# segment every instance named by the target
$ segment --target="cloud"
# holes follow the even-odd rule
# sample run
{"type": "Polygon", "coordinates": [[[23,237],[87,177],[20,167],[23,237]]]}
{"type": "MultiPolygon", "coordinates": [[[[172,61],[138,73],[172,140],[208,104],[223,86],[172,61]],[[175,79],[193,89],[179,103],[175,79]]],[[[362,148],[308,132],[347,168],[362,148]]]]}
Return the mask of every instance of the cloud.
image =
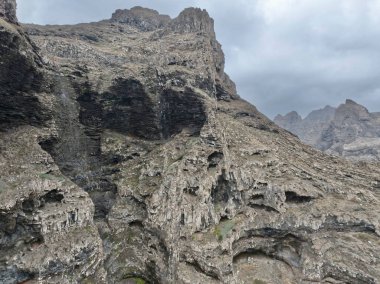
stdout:
{"type": "Polygon", "coordinates": [[[60,24],[93,21],[109,18],[113,11],[118,8],[128,8],[138,5],[153,8],[164,14],[174,17],[184,8],[190,6],[205,8],[215,20],[216,33],[226,55],[226,70],[237,84],[239,94],[254,104],[269,117],[295,109],[304,116],[313,109],[320,108],[327,104],[337,105],[350,98],[366,106],[372,111],[380,111],[380,16],[380,0],[237,0],[231,1],[209,0],[188,0],[184,1],[172,0],[129,0],[18,0],[18,15],[21,21],[48,24],[56,23],[60,24]]]}

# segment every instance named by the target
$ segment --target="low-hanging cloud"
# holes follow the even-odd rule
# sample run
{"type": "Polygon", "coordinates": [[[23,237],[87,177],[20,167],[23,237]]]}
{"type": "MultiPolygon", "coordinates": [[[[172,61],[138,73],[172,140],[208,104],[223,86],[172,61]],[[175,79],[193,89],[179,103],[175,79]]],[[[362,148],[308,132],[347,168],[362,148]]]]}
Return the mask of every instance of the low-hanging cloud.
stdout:
{"type": "Polygon", "coordinates": [[[193,6],[205,8],[215,20],[215,26],[218,39],[222,44],[226,57],[226,71],[236,83],[240,95],[257,106],[263,112],[270,117],[280,113],[296,110],[304,115],[312,110],[328,104],[335,106],[349,98],[361,103],[373,111],[380,111],[380,0],[239,0],[231,1],[209,0],[156,0],[26,0],[18,0],[18,16],[21,21],[43,24],[64,24],[95,21],[108,18],[116,8],[130,8],[137,5],[152,8],[174,17],[185,7],[193,6]]]}

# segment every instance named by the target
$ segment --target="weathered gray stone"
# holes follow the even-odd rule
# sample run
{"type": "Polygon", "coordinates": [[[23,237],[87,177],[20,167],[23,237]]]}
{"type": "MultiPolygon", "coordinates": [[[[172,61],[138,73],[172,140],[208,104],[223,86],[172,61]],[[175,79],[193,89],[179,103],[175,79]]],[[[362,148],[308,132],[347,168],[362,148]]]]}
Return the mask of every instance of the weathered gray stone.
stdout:
{"type": "MultiPolygon", "coordinates": [[[[237,95],[233,84],[223,70],[224,56],[210,28],[212,22],[205,11],[190,9],[164,27],[153,30],[138,30],[135,24],[110,21],[70,26],[24,26],[32,40],[38,45],[44,66],[28,60],[32,70],[41,74],[38,86],[46,87],[20,89],[40,102],[20,109],[20,115],[49,112],[49,116],[41,120],[23,119],[21,124],[10,119],[3,124],[0,141],[0,282],[13,283],[24,281],[47,283],[327,283],[335,282],[372,283],[379,282],[379,168],[369,164],[355,165],[335,157],[330,157],[303,144],[295,137],[278,127],[237,95]],[[97,41],[89,39],[88,35],[96,36],[97,41]]],[[[9,117],[9,107],[0,108],[2,117],[9,117]]],[[[9,47],[9,51],[19,55],[18,48],[9,47]]],[[[28,37],[15,32],[22,42],[28,37]]]]}
{"type": "Polygon", "coordinates": [[[114,22],[124,23],[138,28],[143,31],[151,31],[160,28],[162,28],[168,24],[171,20],[169,16],[165,15],[161,15],[156,11],[151,9],[139,7],[138,6],[130,9],[121,10],[119,9],[114,12],[110,20],[114,22]]]}
{"type": "Polygon", "coordinates": [[[1,0],[0,3],[0,18],[2,18],[9,22],[16,24],[17,23],[16,10],[16,0],[1,0]]]}

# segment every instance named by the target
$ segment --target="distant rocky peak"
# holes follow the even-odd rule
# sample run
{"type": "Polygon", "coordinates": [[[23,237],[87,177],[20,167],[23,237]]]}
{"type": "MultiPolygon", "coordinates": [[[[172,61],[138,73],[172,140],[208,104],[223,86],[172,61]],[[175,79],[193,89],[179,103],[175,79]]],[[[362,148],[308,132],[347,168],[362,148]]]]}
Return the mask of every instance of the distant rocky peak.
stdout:
{"type": "Polygon", "coordinates": [[[302,117],[295,111],[292,111],[283,116],[283,115],[280,114],[275,117],[274,120],[275,121],[286,121],[288,123],[294,123],[300,121],[302,121],[302,117]]]}
{"type": "Polygon", "coordinates": [[[0,18],[2,18],[9,22],[13,23],[17,23],[18,21],[16,15],[16,0],[0,0],[0,18]]]}
{"type": "Polygon", "coordinates": [[[167,15],[162,15],[155,10],[138,6],[137,6],[130,9],[126,9],[122,10],[118,9],[112,14],[111,21],[116,22],[128,24],[136,27],[144,31],[151,31],[166,26],[172,19],[167,15]]]}
{"type": "Polygon", "coordinates": [[[215,38],[214,23],[213,18],[211,18],[206,10],[198,8],[187,8],[181,12],[178,17],[171,21],[169,25],[171,30],[175,32],[184,33],[203,32],[215,38]]]}
{"type": "Polygon", "coordinates": [[[346,99],[345,104],[352,105],[357,105],[359,104],[354,101],[350,99],[346,99]]]}
{"type": "Polygon", "coordinates": [[[339,121],[347,120],[348,118],[363,121],[369,120],[370,118],[370,114],[368,110],[363,106],[350,99],[347,99],[345,103],[340,105],[337,109],[336,112],[335,119],[339,121]]]}
{"type": "Polygon", "coordinates": [[[367,112],[369,111],[362,105],[361,105],[354,101],[350,99],[346,99],[345,103],[340,105],[338,108],[338,109],[347,108],[353,110],[361,110],[367,112]]]}
{"type": "Polygon", "coordinates": [[[333,120],[335,115],[336,110],[337,109],[328,105],[322,109],[314,110],[306,116],[304,120],[316,123],[327,123],[333,120]]]}
{"type": "Polygon", "coordinates": [[[296,131],[295,130],[302,122],[302,118],[296,111],[292,111],[283,116],[284,115],[278,115],[274,118],[274,122],[281,127],[290,131],[291,132],[295,133],[297,135],[296,131]]]}

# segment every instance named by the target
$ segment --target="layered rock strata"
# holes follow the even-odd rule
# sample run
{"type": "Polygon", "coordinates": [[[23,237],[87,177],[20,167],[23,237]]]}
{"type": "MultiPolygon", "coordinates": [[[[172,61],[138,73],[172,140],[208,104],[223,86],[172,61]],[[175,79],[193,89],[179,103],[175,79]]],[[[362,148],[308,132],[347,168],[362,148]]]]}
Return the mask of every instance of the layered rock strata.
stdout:
{"type": "MultiPolygon", "coordinates": [[[[176,19],[170,20],[151,10],[136,8],[132,12],[120,11],[110,20],[95,23],[70,26],[46,26],[26,25],[27,36],[10,24],[1,22],[11,36],[19,38],[31,53],[28,67],[41,76],[35,89],[22,85],[18,95],[32,97],[35,104],[24,104],[17,110],[22,119],[7,108],[0,109],[0,113],[5,119],[0,137],[2,174],[0,179],[1,209],[0,234],[0,280],[5,283],[18,283],[24,281],[48,283],[369,283],[377,283],[380,278],[379,221],[379,169],[370,165],[359,167],[339,158],[331,158],[303,144],[296,138],[267,119],[252,106],[238,97],[233,83],[224,72],[224,58],[220,45],[215,38],[212,20],[205,11],[192,8],[184,10],[176,19]],[[152,24],[141,24],[141,19],[152,14],[165,21],[159,25],[151,16],[152,24]],[[38,51],[29,43],[29,37],[39,47],[38,51]]],[[[18,48],[8,44],[9,52],[22,56],[18,48]]],[[[11,92],[5,92],[4,97],[11,98],[11,92]]]]}

